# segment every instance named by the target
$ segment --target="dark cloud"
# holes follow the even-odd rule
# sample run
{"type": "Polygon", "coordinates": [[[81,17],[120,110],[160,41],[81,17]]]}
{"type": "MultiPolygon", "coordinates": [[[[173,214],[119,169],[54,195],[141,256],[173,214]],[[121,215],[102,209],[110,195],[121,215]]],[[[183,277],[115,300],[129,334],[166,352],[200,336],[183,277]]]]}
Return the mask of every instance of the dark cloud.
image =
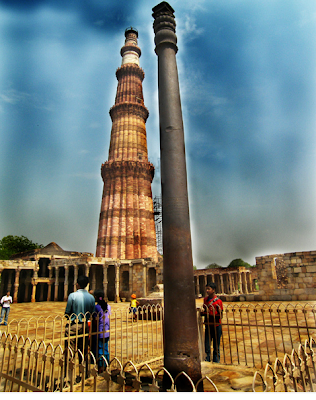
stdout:
{"type": "Polygon", "coordinates": [[[53,0],[30,0],[26,1],[14,0],[1,0],[0,5],[14,12],[33,13],[44,8],[64,13],[72,13],[77,14],[84,24],[101,31],[110,31],[127,28],[126,24],[134,14],[136,8],[133,2],[126,0],[115,1],[89,0],[75,0],[71,1],[53,0]]]}

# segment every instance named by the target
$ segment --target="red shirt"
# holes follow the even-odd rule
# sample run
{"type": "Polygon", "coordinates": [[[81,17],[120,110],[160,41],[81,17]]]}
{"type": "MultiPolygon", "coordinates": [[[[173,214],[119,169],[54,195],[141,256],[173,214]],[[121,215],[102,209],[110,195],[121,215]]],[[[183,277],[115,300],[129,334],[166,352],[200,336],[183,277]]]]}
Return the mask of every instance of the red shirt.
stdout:
{"type": "Polygon", "coordinates": [[[203,305],[204,310],[208,309],[208,313],[205,311],[201,313],[206,316],[205,317],[205,323],[208,324],[213,324],[214,322],[214,316],[215,318],[216,326],[218,326],[221,322],[221,318],[220,320],[222,309],[223,311],[223,304],[221,299],[217,298],[217,296],[215,296],[211,298],[208,296],[204,298],[204,302],[203,305]],[[207,314],[209,314],[209,317],[207,317],[207,314]],[[217,299],[214,301],[212,300],[217,299]]]}

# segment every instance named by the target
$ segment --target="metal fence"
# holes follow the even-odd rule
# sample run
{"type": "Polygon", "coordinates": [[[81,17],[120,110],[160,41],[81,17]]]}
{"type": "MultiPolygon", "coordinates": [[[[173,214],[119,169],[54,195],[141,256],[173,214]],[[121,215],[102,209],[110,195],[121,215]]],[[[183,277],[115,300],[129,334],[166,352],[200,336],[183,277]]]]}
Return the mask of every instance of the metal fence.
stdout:
{"type": "MultiPolygon", "coordinates": [[[[182,389],[184,383],[187,391],[195,392],[199,391],[218,392],[216,385],[206,374],[195,384],[185,372],[180,372],[175,378],[163,367],[162,362],[136,364],[129,360],[123,365],[115,356],[109,363],[103,358],[106,367],[103,372],[98,373],[97,361],[92,353],[88,352],[84,358],[80,350],[73,352],[63,351],[60,345],[53,347],[51,343],[46,346],[44,342],[32,341],[28,338],[19,337],[3,333],[0,342],[0,392],[142,392],[158,392],[162,390],[174,392],[182,389]]],[[[286,354],[282,362],[277,358],[273,365],[267,364],[263,372],[256,371],[253,378],[251,387],[246,388],[246,391],[261,392],[316,392],[316,342],[312,337],[311,340],[299,345],[297,353],[293,348],[290,356],[286,354]]]]}
{"type": "MultiPolygon", "coordinates": [[[[222,335],[220,343],[221,357],[220,361],[225,364],[242,365],[258,368],[263,368],[266,363],[272,364],[275,358],[281,358],[286,354],[291,354],[292,349],[310,339],[316,332],[316,304],[311,303],[299,304],[294,305],[281,303],[277,304],[257,303],[236,304],[224,304],[224,309],[221,322],[222,326],[222,335]]],[[[203,319],[199,309],[198,316],[201,349],[204,350],[204,328],[203,319]]]]}
{"type": "MultiPolygon", "coordinates": [[[[242,365],[263,369],[266,363],[272,364],[274,359],[281,358],[286,354],[290,354],[293,349],[316,334],[316,303],[295,304],[237,303],[225,304],[221,322],[222,328],[222,336],[220,342],[220,363],[232,365],[242,365]]],[[[163,307],[159,305],[153,306],[139,306],[138,319],[134,321],[129,311],[112,311],[110,318],[110,338],[109,342],[110,358],[117,357],[124,363],[128,360],[138,363],[158,358],[163,356],[163,307]]],[[[31,340],[43,341],[46,345],[50,342],[54,347],[59,344],[63,347],[66,339],[65,330],[68,319],[62,316],[55,315],[44,318],[40,317],[10,321],[9,325],[5,327],[1,326],[0,332],[6,332],[12,335],[27,337],[31,340]]],[[[204,327],[203,318],[198,308],[197,313],[200,341],[201,360],[204,360],[204,327]]],[[[90,332],[89,341],[97,332],[90,332]]],[[[91,320],[91,316],[86,317],[91,320]]]]}
{"type": "Polygon", "coordinates": [[[304,345],[299,344],[298,351],[292,350],[290,354],[285,354],[282,361],[277,357],[273,365],[267,363],[263,374],[256,370],[253,380],[252,389],[255,392],[316,392],[316,341],[312,338],[308,341],[306,339],[304,345]]]}
{"type": "Polygon", "coordinates": [[[35,340],[26,339],[9,334],[3,333],[0,342],[0,392],[122,392],[159,392],[162,388],[164,375],[169,377],[168,384],[165,390],[173,392],[177,391],[179,382],[181,389],[184,379],[193,392],[205,390],[214,392],[218,391],[215,385],[209,377],[205,376],[195,384],[185,372],[179,373],[175,378],[163,367],[160,359],[160,366],[152,367],[148,363],[136,364],[129,360],[124,364],[115,356],[108,365],[106,359],[102,359],[106,365],[106,369],[98,374],[97,362],[93,354],[89,351],[84,358],[81,351],[63,351],[60,345],[53,347],[51,343],[47,345],[43,342],[39,343],[35,340]]]}
{"type": "MultiPolygon", "coordinates": [[[[195,386],[190,378],[183,372],[173,379],[163,366],[163,306],[140,306],[136,322],[128,311],[113,311],[110,317],[110,338],[109,343],[110,361],[109,365],[103,356],[99,357],[90,351],[93,337],[98,338],[100,333],[87,322],[93,320],[93,315],[85,315],[83,332],[76,331],[72,336],[64,334],[70,318],[58,316],[53,317],[12,320],[8,326],[0,328],[0,391],[91,391],[160,391],[162,386],[162,378],[164,374],[170,376],[169,391],[177,391],[177,382],[186,378],[194,391],[200,391],[203,383],[204,391],[218,391],[213,381],[205,375],[195,386]],[[80,350],[68,349],[71,338],[78,342],[81,338],[84,342],[80,350]],[[98,369],[101,360],[108,367],[103,371],[98,369]]],[[[221,322],[223,334],[220,341],[221,363],[231,365],[243,365],[260,369],[255,374],[252,386],[252,391],[291,391],[300,392],[315,391],[316,375],[316,329],[315,304],[292,304],[225,304],[221,322]]],[[[200,337],[201,354],[204,354],[204,324],[199,308],[197,314],[200,337]]]]}
{"type": "MultiPolygon", "coordinates": [[[[110,330],[109,349],[110,357],[118,357],[122,363],[130,360],[137,363],[159,358],[163,357],[163,331],[162,327],[163,315],[163,308],[159,305],[139,306],[137,319],[133,321],[133,314],[126,310],[111,311],[110,318],[110,330]]],[[[56,315],[52,315],[45,318],[41,317],[35,317],[27,319],[11,320],[7,326],[1,326],[0,332],[10,333],[12,336],[28,338],[33,341],[42,342],[46,345],[50,344],[55,347],[59,345],[64,349],[67,343],[73,338],[77,343],[83,336],[84,346],[88,345],[91,350],[93,336],[97,337],[100,332],[92,330],[92,322],[98,315],[87,313],[84,317],[84,332],[80,335],[75,328],[72,336],[66,333],[71,317],[56,315]]]]}

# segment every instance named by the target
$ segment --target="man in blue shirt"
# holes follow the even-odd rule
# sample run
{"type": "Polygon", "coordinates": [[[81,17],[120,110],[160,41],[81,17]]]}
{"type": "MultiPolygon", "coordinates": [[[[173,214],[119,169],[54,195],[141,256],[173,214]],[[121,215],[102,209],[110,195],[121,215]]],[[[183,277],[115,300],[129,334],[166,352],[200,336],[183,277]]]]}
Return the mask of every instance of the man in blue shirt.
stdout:
{"type": "MultiPolygon", "coordinates": [[[[83,275],[78,277],[76,288],[77,286],[77,291],[70,294],[68,297],[65,315],[69,317],[69,323],[66,327],[66,337],[65,348],[70,348],[73,352],[73,356],[75,351],[80,349],[84,357],[87,353],[88,339],[89,328],[87,323],[95,309],[95,298],[85,289],[89,283],[89,278],[83,275]],[[77,340],[77,347],[76,344],[76,338],[77,340]],[[76,337],[77,335],[82,337],[76,337]]],[[[82,358],[78,353],[80,363],[82,362],[82,358]]]]}

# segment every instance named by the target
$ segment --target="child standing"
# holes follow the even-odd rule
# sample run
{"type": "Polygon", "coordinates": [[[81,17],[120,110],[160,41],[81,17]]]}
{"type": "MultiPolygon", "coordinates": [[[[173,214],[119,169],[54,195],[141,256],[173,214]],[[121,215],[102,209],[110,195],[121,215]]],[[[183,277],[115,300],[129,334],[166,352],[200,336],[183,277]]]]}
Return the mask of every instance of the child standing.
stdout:
{"type": "Polygon", "coordinates": [[[105,362],[101,358],[102,354],[109,364],[109,354],[108,345],[110,334],[110,319],[111,307],[107,303],[104,298],[104,292],[101,290],[97,290],[93,293],[97,304],[95,306],[95,318],[94,322],[95,328],[92,330],[99,333],[97,335],[93,335],[93,342],[92,344],[93,352],[98,360],[99,357],[98,366],[99,366],[98,371],[99,373],[103,371],[105,366],[105,362]]]}
{"type": "Polygon", "coordinates": [[[223,304],[221,299],[216,296],[216,284],[212,282],[206,285],[206,291],[207,295],[204,299],[203,310],[202,315],[205,315],[205,349],[206,357],[205,361],[211,362],[211,349],[210,347],[212,341],[213,343],[213,362],[218,363],[220,362],[220,340],[222,335],[221,316],[223,309],[223,304]]]}
{"type": "Polygon", "coordinates": [[[137,307],[139,304],[139,303],[136,299],[136,294],[132,294],[131,297],[130,305],[131,309],[131,310],[133,313],[133,320],[137,320],[137,307]]]}

